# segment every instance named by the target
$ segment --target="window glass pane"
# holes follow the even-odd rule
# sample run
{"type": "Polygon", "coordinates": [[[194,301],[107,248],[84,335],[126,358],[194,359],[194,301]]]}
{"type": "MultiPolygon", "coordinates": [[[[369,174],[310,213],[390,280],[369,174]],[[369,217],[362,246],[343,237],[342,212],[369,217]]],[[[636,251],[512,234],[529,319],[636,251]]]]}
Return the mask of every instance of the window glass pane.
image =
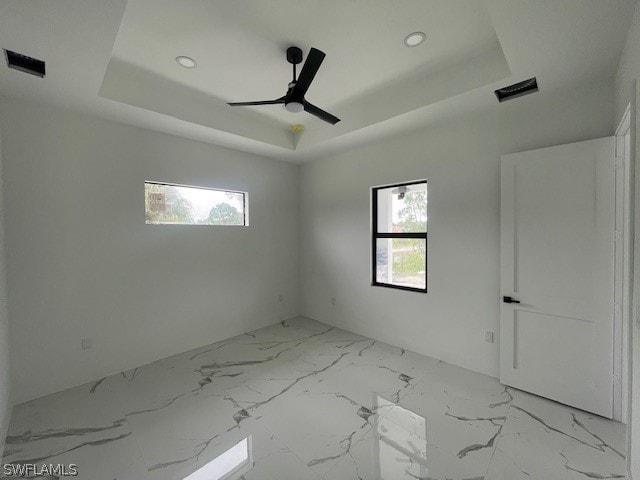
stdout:
{"type": "Polygon", "coordinates": [[[422,289],[426,289],[426,239],[415,239],[397,238],[389,239],[385,238],[376,240],[376,282],[422,289]]]}
{"type": "Polygon", "coordinates": [[[427,232],[427,182],[410,185],[377,189],[378,227],[378,232],[383,233],[400,233],[405,232],[410,233],[423,232],[427,232]]]}
{"type": "Polygon", "coordinates": [[[245,198],[245,193],[194,187],[181,186],[149,182],[145,182],[145,220],[147,224],[189,224],[212,225],[246,225],[245,198]]]}

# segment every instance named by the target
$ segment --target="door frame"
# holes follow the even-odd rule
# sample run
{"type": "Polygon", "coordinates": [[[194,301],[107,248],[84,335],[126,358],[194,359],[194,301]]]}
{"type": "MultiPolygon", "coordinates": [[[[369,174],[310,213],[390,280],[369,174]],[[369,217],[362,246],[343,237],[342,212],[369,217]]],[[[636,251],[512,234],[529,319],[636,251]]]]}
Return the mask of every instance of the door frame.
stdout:
{"type": "Polygon", "coordinates": [[[631,105],[629,103],[615,132],[615,140],[616,172],[615,176],[616,190],[616,218],[622,218],[620,228],[616,227],[614,242],[614,332],[613,393],[613,419],[628,424],[630,404],[629,400],[630,390],[629,374],[630,368],[630,330],[632,285],[631,280],[631,193],[632,144],[631,131],[631,105]],[[622,190],[619,195],[618,189],[622,190]]]}

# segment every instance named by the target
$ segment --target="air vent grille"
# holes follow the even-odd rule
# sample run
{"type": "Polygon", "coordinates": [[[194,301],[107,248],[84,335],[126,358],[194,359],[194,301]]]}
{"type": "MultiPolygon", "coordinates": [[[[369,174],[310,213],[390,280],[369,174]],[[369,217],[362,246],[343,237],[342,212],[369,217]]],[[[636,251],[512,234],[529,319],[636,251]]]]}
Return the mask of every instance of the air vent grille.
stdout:
{"type": "Polygon", "coordinates": [[[536,77],[531,78],[494,91],[496,96],[500,102],[523,96],[528,94],[538,92],[538,86],[536,77]]]}
{"type": "Polygon", "coordinates": [[[37,76],[41,78],[45,76],[45,62],[16,52],[4,49],[8,67],[17,70],[37,76]]]}

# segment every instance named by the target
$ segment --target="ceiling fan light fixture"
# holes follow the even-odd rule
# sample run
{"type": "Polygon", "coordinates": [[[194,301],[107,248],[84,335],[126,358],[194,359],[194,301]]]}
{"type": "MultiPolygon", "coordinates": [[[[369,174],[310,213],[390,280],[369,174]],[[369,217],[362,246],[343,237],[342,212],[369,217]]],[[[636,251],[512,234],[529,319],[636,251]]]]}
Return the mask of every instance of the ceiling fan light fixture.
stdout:
{"type": "Polygon", "coordinates": [[[303,111],[304,107],[302,103],[297,102],[293,101],[294,102],[289,102],[284,105],[284,108],[288,111],[292,113],[298,113],[302,111],[303,111]]]}
{"type": "Polygon", "coordinates": [[[197,66],[197,62],[192,58],[187,56],[179,56],[174,60],[181,66],[185,68],[194,68],[197,66]]]}
{"type": "Polygon", "coordinates": [[[417,31],[412,33],[411,33],[404,38],[404,42],[405,46],[410,47],[414,47],[420,45],[425,39],[427,35],[423,32],[417,31]]]}

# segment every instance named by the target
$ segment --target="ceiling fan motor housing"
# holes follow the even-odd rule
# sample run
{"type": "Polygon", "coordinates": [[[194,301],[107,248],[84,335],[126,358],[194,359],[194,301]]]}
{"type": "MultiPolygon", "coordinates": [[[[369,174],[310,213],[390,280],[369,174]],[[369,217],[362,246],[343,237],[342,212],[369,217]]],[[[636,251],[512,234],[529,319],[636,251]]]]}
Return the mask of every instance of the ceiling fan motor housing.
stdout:
{"type": "Polygon", "coordinates": [[[302,62],[302,51],[299,47],[292,46],[287,49],[286,53],[287,61],[292,64],[296,65],[302,62]]]}

